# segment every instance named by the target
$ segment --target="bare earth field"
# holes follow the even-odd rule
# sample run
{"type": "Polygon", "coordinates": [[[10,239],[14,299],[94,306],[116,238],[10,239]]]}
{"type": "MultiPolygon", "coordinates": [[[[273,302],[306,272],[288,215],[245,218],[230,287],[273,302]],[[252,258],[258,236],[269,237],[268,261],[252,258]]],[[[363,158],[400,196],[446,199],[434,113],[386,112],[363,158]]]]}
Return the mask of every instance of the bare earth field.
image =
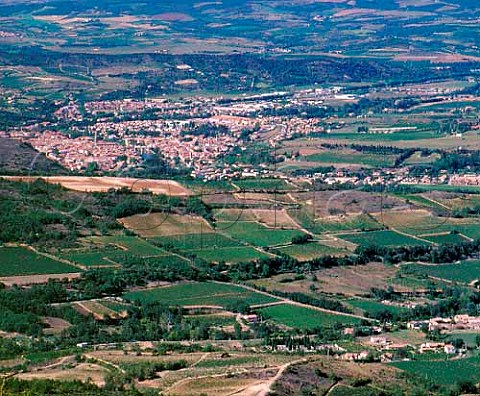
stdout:
{"type": "MultiPolygon", "coordinates": [[[[459,147],[466,149],[472,149],[474,150],[478,148],[478,133],[474,131],[465,133],[462,137],[457,137],[453,135],[435,138],[408,140],[392,140],[388,134],[382,135],[377,135],[377,138],[373,141],[365,141],[361,144],[368,145],[384,145],[402,148],[435,148],[447,150],[450,149],[456,149],[459,147]]],[[[298,139],[284,143],[283,147],[293,150],[300,150],[302,147],[314,145],[329,144],[341,144],[343,145],[353,143],[349,139],[340,137],[340,133],[339,136],[334,138],[315,138],[310,141],[306,141],[305,139],[298,139]]]]}
{"type": "Polygon", "coordinates": [[[397,198],[380,194],[373,194],[356,190],[345,190],[341,191],[322,191],[295,193],[291,195],[299,202],[305,202],[310,208],[309,213],[315,213],[315,217],[323,218],[330,215],[340,213],[380,213],[386,208],[405,208],[405,202],[397,198]]]}
{"type": "Polygon", "coordinates": [[[62,279],[66,278],[71,279],[79,278],[82,273],[65,273],[61,274],[52,274],[30,275],[20,276],[0,277],[0,283],[2,283],[9,287],[15,284],[19,286],[24,286],[28,285],[37,284],[47,283],[49,279],[62,279]]]}
{"type": "Polygon", "coordinates": [[[129,188],[134,192],[140,192],[147,190],[155,194],[162,194],[170,196],[188,196],[190,191],[175,181],[167,180],[142,179],[115,177],[94,177],[72,176],[50,176],[46,177],[36,176],[3,176],[4,179],[10,180],[28,182],[32,182],[38,179],[42,179],[50,183],[59,184],[68,189],[84,192],[106,192],[111,189],[129,188]]]}
{"type": "Polygon", "coordinates": [[[20,379],[30,380],[41,379],[45,380],[46,379],[70,381],[73,380],[80,380],[85,382],[89,380],[100,386],[105,385],[104,376],[108,371],[108,370],[100,365],[87,363],[82,363],[72,368],[66,368],[59,364],[58,366],[53,364],[48,368],[28,373],[22,373],[15,376],[20,379]]]}
{"type": "Polygon", "coordinates": [[[285,210],[275,210],[257,209],[253,209],[252,212],[257,218],[258,222],[267,226],[268,227],[282,227],[289,228],[298,229],[298,225],[290,216],[285,210]]]}
{"type": "Polygon", "coordinates": [[[204,232],[211,232],[212,228],[205,219],[197,216],[184,216],[168,213],[152,213],[147,215],[136,215],[121,219],[120,220],[125,227],[136,232],[143,237],[149,237],[173,235],[194,234],[204,232]]]}
{"type": "Polygon", "coordinates": [[[48,327],[49,328],[45,329],[46,334],[54,334],[58,335],[62,333],[65,329],[69,328],[71,325],[70,323],[60,318],[54,317],[44,317],[44,322],[48,327]]]}
{"type": "Polygon", "coordinates": [[[254,285],[266,287],[269,291],[274,289],[292,293],[297,292],[310,294],[310,285],[314,284],[317,291],[332,294],[342,294],[348,296],[362,295],[369,292],[371,288],[387,288],[388,280],[394,277],[398,269],[392,266],[388,266],[378,263],[372,263],[364,266],[348,267],[340,267],[322,270],[315,273],[317,280],[313,281],[307,278],[307,279],[284,283],[280,280],[291,277],[293,278],[292,274],[279,275],[272,278],[253,281],[254,285]]]}

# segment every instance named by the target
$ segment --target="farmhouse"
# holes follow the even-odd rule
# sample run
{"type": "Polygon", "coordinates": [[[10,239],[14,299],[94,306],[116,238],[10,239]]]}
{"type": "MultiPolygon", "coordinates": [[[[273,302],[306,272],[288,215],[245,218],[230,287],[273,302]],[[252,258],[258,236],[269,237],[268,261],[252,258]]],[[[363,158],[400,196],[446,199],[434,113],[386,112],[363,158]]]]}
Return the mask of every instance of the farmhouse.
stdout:
{"type": "Polygon", "coordinates": [[[364,350],[358,353],[346,353],[337,356],[338,359],[346,361],[364,361],[368,359],[370,355],[369,351],[364,350]]]}
{"type": "Polygon", "coordinates": [[[445,348],[445,343],[441,342],[428,342],[420,345],[419,351],[420,353],[433,352],[439,352],[443,349],[445,348]]]}

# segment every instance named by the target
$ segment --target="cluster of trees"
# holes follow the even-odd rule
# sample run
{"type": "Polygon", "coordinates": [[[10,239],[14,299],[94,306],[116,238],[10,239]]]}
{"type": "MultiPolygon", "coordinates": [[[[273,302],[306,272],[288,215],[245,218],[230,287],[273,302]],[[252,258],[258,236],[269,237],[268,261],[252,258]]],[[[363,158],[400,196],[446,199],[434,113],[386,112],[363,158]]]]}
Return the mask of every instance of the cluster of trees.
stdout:
{"type": "Polygon", "coordinates": [[[187,361],[183,360],[178,361],[160,362],[147,362],[131,364],[125,365],[124,367],[126,374],[132,381],[135,379],[142,381],[158,378],[158,372],[165,371],[176,371],[188,367],[187,361]]]}
{"type": "Polygon", "coordinates": [[[140,167],[128,172],[131,177],[153,178],[170,178],[182,176],[189,174],[189,170],[183,167],[178,163],[172,164],[167,161],[158,150],[144,155],[143,161],[140,167]]]}
{"type": "Polygon", "coordinates": [[[476,172],[480,170],[480,151],[459,150],[455,152],[441,152],[441,157],[431,164],[423,165],[419,165],[412,167],[410,171],[412,175],[419,175],[428,174],[434,176],[438,176],[440,172],[445,170],[450,173],[463,172],[476,172]]]}
{"type": "Polygon", "coordinates": [[[408,321],[415,320],[422,320],[434,317],[450,317],[462,313],[467,313],[473,316],[479,315],[480,311],[480,293],[467,290],[461,288],[455,287],[453,288],[444,288],[442,295],[442,299],[432,303],[419,305],[411,309],[402,311],[395,311],[386,309],[372,312],[367,312],[366,315],[382,322],[408,321]]]}
{"type": "Polygon", "coordinates": [[[309,234],[306,234],[302,235],[294,236],[291,240],[292,244],[297,244],[301,245],[302,244],[306,244],[313,240],[313,236],[309,234]]]}
{"type": "Polygon", "coordinates": [[[476,171],[480,170],[480,151],[468,151],[463,150],[453,153],[442,153],[441,158],[434,162],[432,166],[436,169],[441,170],[443,169],[452,172],[456,172],[462,170],[476,171]]]}
{"type": "Polygon", "coordinates": [[[263,259],[256,261],[239,263],[229,266],[228,275],[230,279],[242,281],[252,279],[270,277],[281,273],[292,272],[302,273],[315,271],[320,269],[341,266],[363,265],[375,261],[381,261],[390,264],[394,264],[406,261],[419,261],[435,263],[442,263],[453,262],[471,257],[478,253],[480,249],[480,239],[475,241],[435,246],[406,246],[393,248],[377,246],[359,246],[356,250],[354,255],[339,257],[325,256],[302,262],[286,255],[278,257],[263,259]]]}
{"type": "MultiPolygon", "coordinates": [[[[45,285],[37,285],[30,288],[14,288],[0,290],[0,329],[5,331],[16,332],[37,337],[40,341],[29,345],[6,340],[0,341],[0,357],[7,358],[21,354],[27,351],[46,351],[61,347],[71,347],[80,342],[100,343],[105,342],[119,342],[135,340],[164,340],[173,341],[192,340],[229,339],[231,335],[220,329],[211,327],[206,323],[193,320],[184,316],[181,308],[171,307],[160,302],[150,302],[136,301],[126,309],[128,314],[125,319],[114,319],[106,318],[102,321],[96,320],[91,316],[82,315],[68,304],[63,304],[52,306],[51,303],[65,303],[85,297],[81,289],[88,282],[84,280],[74,283],[51,281],[45,285]],[[53,316],[62,318],[72,325],[64,330],[61,335],[54,339],[47,341],[42,338],[42,331],[45,326],[41,318],[45,316],[53,316]],[[109,325],[115,325],[115,331],[109,330],[109,325]],[[80,290],[73,291],[76,285],[80,290]]],[[[98,280],[91,282],[87,289],[94,289],[98,280]]],[[[116,291],[122,290],[129,284],[123,283],[116,291]]]]}
{"type": "Polygon", "coordinates": [[[257,144],[257,145],[247,147],[246,150],[236,147],[230,152],[223,157],[223,161],[229,164],[233,164],[238,163],[248,164],[254,166],[262,164],[275,164],[284,161],[284,157],[277,156],[273,153],[271,148],[266,145],[261,145],[257,144]]]}
{"type": "Polygon", "coordinates": [[[480,214],[480,205],[472,205],[474,206],[461,207],[457,207],[453,208],[452,212],[452,216],[456,218],[460,218],[472,216],[479,216],[480,214]]]}
{"type": "MultiPolygon", "coordinates": [[[[45,285],[39,285],[26,289],[16,287],[0,290],[0,328],[7,331],[17,331],[37,336],[41,334],[43,326],[40,316],[52,315],[51,303],[113,295],[120,295],[133,286],[144,285],[148,282],[162,280],[173,281],[182,279],[199,280],[217,279],[222,280],[244,280],[271,276],[281,273],[290,272],[305,273],[328,267],[365,264],[372,261],[381,260],[388,262],[411,261],[419,260],[436,263],[446,261],[451,262],[477,253],[480,248],[480,240],[455,245],[406,247],[394,249],[371,247],[362,247],[357,250],[356,255],[341,257],[324,257],[302,263],[287,256],[237,264],[226,267],[221,264],[211,266],[199,260],[194,267],[186,263],[175,265],[160,258],[152,258],[124,257],[122,269],[94,269],[83,274],[81,278],[67,285],[58,281],[51,281],[45,285]]],[[[120,321],[117,334],[107,334],[99,323],[88,317],[83,316],[67,306],[55,308],[55,315],[63,318],[73,324],[65,333],[65,343],[78,342],[88,340],[103,341],[141,339],[168,339],[172,340],[222,338],[226,335],[211,333],[209,327],[196,324],[184,320],[180,311],[157,304],[150,304],[138,302],[130,311],[127,319],[120,321]]],[[[476,305],[479,297],[470,295],[459,298],[458,291],[454,290],[443,294],[452,296],[433,305],[420,306],[404,314],[395,314],[386,311],[375,314],[375,318],[384,320],[391,319],[409,319],[454,313],[466,310],[478,312],[476,306],[469,305],[470,301],[476,305]]],[[[320,297],[312,297],[299,293],[287,294],[277,291],[272,293],[306,304],[343,312],[350,311],[338,301],[320,297]]],[[[248,312],[248,306],[241,304],[231,309],[240,312],[248,312]]],[[[388,291],[382,292],[381,297],[385,298],[388,291]]]]}
{"type": "Polygon", "coordinates": [[[328,173],[335,171],[335,167],[333,166],[323,167],[325,166],[321,166],[319,167],[308,168],[302,169],[295,169],[290,173],[294,176],[312,176],[317,173],[325,174],[328,173]]]}
{"type": "Polygon", "coordinates": [[[390,155],[401,154],[409,149],[404,149],[392,146],[376,145],[371,145],[349,144],[351,145],[342,144],[322,143],[321,147],[333,150],[340,150],[345,148],[349,148],[359,152],[371,153],[381,155],[390,155]]]}
{"type": "Polygon", "coordinates": [[[210,137],[215,137],[221,135],[225,135],[230,133],[229,129],[224,125],[218,125],[207,122],[209,123],[200,124],[200,125],[192,123],[186,127],[181,133],[183,135],[188,135],[210,137]]]}
{"type": "Polygon", "coordinates": [[[479,252],[480,248],[480,240],[476,240],[471,242],[466,242],[455,244],[447,244],[436,246],[405,246],[394,248],[396,249],[376,246],[362,247],[357,248],[356,253],[361,256],[370,258],[370,262],[380,260],[392,264],[408,261],[420,261],[434,263],[446,263],[453,262],[471,257],[479,252]]]}
{"type": "Polygon", "coordinates": [[[116,336],[119,340],[166,340],[171,341],[194,340],[207,340],[211,338],[224,339],[228,337],[226,333],[210,328],[207,324],[201,324],[186,320],[183,316],[181,308],[170,307],[159,302],[148,302],[136,301],[134,306],[128,309],[128,317],[120,322],[118,328],[118,332],[116,336]]]}
{"type": "Polygon", "coordinates": [[[21,183],[4,180],[0,180],[0,242],[25,242],[30,244],[38,242],[63,246],[68,246],[74,243],[78,235],[80,229],[98,230],[103,234],[122,227],[116,219],[137,214],[162,211],[167,213],[172,212],[183,214],[195,214],[212,221],[212,209],[197,197],[177,198],[164,195],[155,195],[147,192],[140,194],[133,194],[129,188],[86,194],[65,190],[59,185],[50,184],[40,179],[32,183],[21,183]]]}
{"type": "MultiPolygon", "coordinates": [[[[0,242],[13,242],[20,241],[31,243],[41,240],[71,240],[76,237],[75,224],[71,217],[62,215],[59,211],[75,207],[73,202],[63,202],[61,189],[57,186],[49,185],[40,180],[30,184],[18,183],[4,180],[0,180],[0,224],[0,242]],[[61,224],[67,233],[53,230],[49,225],[61,224]]],[[[78,206],[78,201],[74,204],[78,206]]]]}
{"type": "Polygon", "coordinates": [[[43,327],[39,316],[46,316],[51,314],[52,310],[49,304],[66,301],[68,294],[63,285],[57,281],[50,280],[46,285],[35,285],[30,288],[22,288],[18,287],[4,288],[0,290],[0,329],[7,331],[18,332],[33,335],[40,335],[43,327]]]}

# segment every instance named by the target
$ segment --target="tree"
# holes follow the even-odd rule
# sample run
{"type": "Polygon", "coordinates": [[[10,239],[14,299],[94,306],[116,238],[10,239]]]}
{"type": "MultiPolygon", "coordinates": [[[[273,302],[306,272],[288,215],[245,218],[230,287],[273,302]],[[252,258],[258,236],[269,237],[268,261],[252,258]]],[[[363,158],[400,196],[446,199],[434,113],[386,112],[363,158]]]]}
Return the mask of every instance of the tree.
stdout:
{"type": "Polygon", "coordinates": [[[452,340],[452,345],[457,349],[462,349],[465,345],[465,343],[463,339],[459,338],[452,340]]]}
{"type": "Polygon", "coordinates": [[[100,169],[99,166],[97,162],[93,161],[94,162],[89,162],[86,169],[85,174],[90,175],[94,174],[96,172],[100,169]]]}
{"type": "Polygon", "coordinates": [[[242,332],[240,324],[237,322],[235,322],[234,325],[235,340],[236,338],[237,340],[242,339],[242,332]]]}
{"type": "Polygon", "coordinates": [[[303,234],[305,235],[298,235],[293,237],[291,241],[292,244],[305,244],[312,240],[313,239],[312,235],[308,234],[303,234]]]}

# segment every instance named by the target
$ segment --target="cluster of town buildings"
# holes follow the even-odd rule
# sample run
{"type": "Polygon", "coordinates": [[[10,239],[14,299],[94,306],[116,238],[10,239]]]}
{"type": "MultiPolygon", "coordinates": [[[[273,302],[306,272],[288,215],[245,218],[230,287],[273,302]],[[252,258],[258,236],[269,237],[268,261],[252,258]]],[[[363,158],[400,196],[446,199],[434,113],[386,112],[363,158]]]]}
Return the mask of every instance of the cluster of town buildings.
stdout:
{"type": "Polygon", "coordinates": [[[440,317],[436,318],[432,318],[428,320],[422,321],[413,321],[408,323],[407,327],[411,329],[421,329],[425,327],[430,331],[439,330],[451,331],[456,330],[480,330],[480,317],[472,316],[465,314],[460,315],[456,315],[450,318],[444,318],[440,317]]]}
{"type": "MultiPolygon", "coordinates": [[[[326,134],[342,125],[331,119],[324,119],[298,114],[298,108],[321,108],[327,100],[334,100],[349,103],[358,99],[355,95],[343,94],[340,87],[303,89],[295,93],[279,92],[231,98],[201,96],[181,99],[153,98],[142,100],[127,99],[94,101],[85,103],[70,102],[57,110],[55,115],[60,123],[67,124],[66,132],[55,132],[55,125],[45,123],[19,130],[10,130],[7,136],[29,142],[34,148],[73,171],[82,171],[95,164],[94,168],[109,172],[140,166],[148,154],[157,153],[173,166],[188,169],[193,177],[209,180],[217,180],[240,177],[250,174],[255,175],[266,172],[266,166],[261,164],[251,171],[246,171],[246,165],[234,160],[222,161],[225,157],[233,152],[238,156],[253,142],[261,143],[273,148],[278,147],[280,142],[293,137],[326,134]],[[195,133],[195,126],[212,126],[212,133],[195,133]],[[215,127],[222,126],[221,133],[215,133],[215,127]]],[[[314,174],[314,180],[328,184],[374,185],[379,184],[433,184],[480,185],[480,177],[476,175],[449,175],[446,171],[437,176],[425,175],[414,176],[404,169],[386,169],[366,174],[353,174],[340,171],[314,174]]]]}
{"type": "MultiPolygon", "coordinates": [[[[260,141],[272,145],[295,134],[307,135],[311,133],[325,131],[319,124],[319,120],[296,117],[262,116],[257,114],[265,110],[274,110],[280,106],[277,102],[285,101],[289,94],[280,92],[267,95],[259,95],[228,100],[203,97],[175,100],[160,99],[95,101],[82,104],[72,102],[58,109],[55,114],[59,121],[68,123],[70,134],[57,132],[47,124],[10,131],[7,136],[29,142],[34,148],[73,171],[81,171],[87,169],[91,163],[95,163],[95,168],[105,171],[114,171],[140,165],[148,154],[158,153],[173,166],[180,166],[191,170],[192,176],[208,180],[238,177],[245,173],[245,168],[230,161],[226,163],[220,160],[235,149],[246,150],[246,141],[260,141]],[[195,133],[195,127],[202,126],[223,127],[222,133],[195,133]]],[[[318,100],[319,93],[307,91],[308,102],[318,100]]],[[[300,103],[301,99],[296,95],[289,97],[291,107],[300,103]]],[[[329,95],[333,93],[321,91],[321,95],[329,95]]]]}
{"type": "MultiPolygon", "coordinates": [[[[407,341],[394,341],[379,327],[375,326],[370,329],[372,332],[372,336],[360,338],[361,342],[365,349],[354,352],[350,352],[336,344],[297,345],[291,346],[284,344],[280,344],[273,346],[267,346],[267,349],[275,352],[292,353],[321,353],[333,356],[340,360],[355,362],[376,361],[387,362],[391,362],[395,360],[407,360],[416,354],[443,353],[447,355],[463,356],[468,352],[465,344],[460,345],[452,342],[428,341],[417,344],[407,341]]],[[[451,319],[437,318],[430,321],[410,322],[408,328],[420,330],[419,326],[430,325],[428,324],[439,322],[442,329],[449,330],[456,330],[463,329],[470,330],[474,329],[476,330],[480,329],[480,318],[466,315],[458,315],[451,319]],[[448,323],[448,328],[441,325],[448,323]]],[[[345,328],[343,333],[354,336],[354,328],[345,328]]]]}
{"type": "MultiPolygon", "coordinates": [[[[441,171],[438,176],[426,175],[410,175],[407,168],[392,168],[375,171],[373,171],[368,174],[364,174],[364,172],[349,172],[345,170],[339,169],[327,172],[318,172],[313,175],[313,180],[319,183],[331,185],[335,185],[348,184],[357,186],[370,185],[436,185],[440,184],[463,185],[474,185],[472,177],[468,176],[451,175],[446,171],[441,171]],[[470,181],[468,184],[466,181],[470,181]]],[[[480,183],[480,176],[476,176],[476,180],[480,183]]]]}
{"type": "Polygon", "coordinates": [[[480,186],[480,175],[476,174],[467,174],[463,175],[452,175],[450,178],[450,184],[460,186],[480,186]]]}

